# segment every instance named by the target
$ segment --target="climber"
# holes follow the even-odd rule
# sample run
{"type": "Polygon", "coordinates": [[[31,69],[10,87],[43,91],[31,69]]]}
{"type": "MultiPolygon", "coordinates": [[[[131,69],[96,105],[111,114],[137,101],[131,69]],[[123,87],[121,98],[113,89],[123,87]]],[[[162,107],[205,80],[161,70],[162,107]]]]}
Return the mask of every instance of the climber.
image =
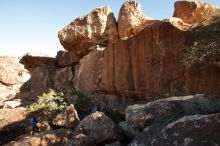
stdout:
{"type": "Polygon", "coordinates": [[[34,133],[39,131],[38,124],[38,122],[36,118],[37,117],[33,117],[32,122],[31,120],[32,128],[32,135],[34,135],[34,133]]]}

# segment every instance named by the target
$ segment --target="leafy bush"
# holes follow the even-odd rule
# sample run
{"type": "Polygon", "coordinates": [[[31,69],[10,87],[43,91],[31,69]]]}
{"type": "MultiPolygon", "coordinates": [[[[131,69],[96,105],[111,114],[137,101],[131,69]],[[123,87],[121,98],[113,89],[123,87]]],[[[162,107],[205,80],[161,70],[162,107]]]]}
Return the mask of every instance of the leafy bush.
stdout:
{"type": "Polygon", "coordinates": [[[193,29],[188,32],[190,37],[193,39],[193,43],[186,51],[183,56],[182,62],[186,69],[192,70],[203,65],[209,64],[212,61],[219,59],[220,51],[220,12],[214,15],[200,24],[194,29],[193,29]]]}
{"type": "Polygon", "coordinates": [[[33,112],[43,111],[48,112],[52,112],[60,110],[62,110],[67,107],[67,103],[65,102],[63,97],[63,93],[55,91],[56,90],[48,89],[50,90],[46,93],[42,93],[44,94],[42,96],[38,96],[38,98],[37,102],[34,103],[30,105],[30,111],[33,112]]]}

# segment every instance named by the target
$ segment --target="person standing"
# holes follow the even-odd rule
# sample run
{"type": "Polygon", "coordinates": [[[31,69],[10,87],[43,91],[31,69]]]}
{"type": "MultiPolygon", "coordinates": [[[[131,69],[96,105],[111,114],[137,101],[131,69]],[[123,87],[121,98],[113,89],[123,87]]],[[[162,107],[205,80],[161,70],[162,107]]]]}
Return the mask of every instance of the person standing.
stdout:
{"type": "Polygon", "coordinates": [[[37,133],[39,129],[38,126],[38,122],[36,118],[37,117],[33,117],[32,122],[31,120],[32,128],[32,134],[33,136],[36,131],[37,133]]]}

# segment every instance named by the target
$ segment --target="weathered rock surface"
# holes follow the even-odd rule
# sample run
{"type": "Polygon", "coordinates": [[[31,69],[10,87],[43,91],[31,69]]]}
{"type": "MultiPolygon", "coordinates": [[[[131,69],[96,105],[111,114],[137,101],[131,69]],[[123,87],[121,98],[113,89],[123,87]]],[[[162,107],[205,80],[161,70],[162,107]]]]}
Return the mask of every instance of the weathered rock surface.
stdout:
{"type": "MultiPolygon", "coordinates": [[[[74,75],[73,71],[71,67],[66,67],[64,68],[56,68],[56,70],[51,81],[51,82],[54,86],[55,89],[64,93],[67,93],[72,91],[73,89],[73,79],[74,75]]],[[[51,76],[50,74],[49,76],[51,76]]]]}
{"type": "Polygon", "coordinates": [[[22,104],[20,99],[14,99],[16,100],[12,100],[6,101],[4,102],[3,109],[9,108],[10,109],[11,109],[21,106],[22,104]]]}
{"type": "Polygon", "coordinates": [[[0,109],[0,139],[1,145],[5,143],[9,142],[13,139],[17,138],[18,136],[23,134],[25,133],[25,129],[30,123],[27,119],[28,112],[27,109],[23,108],[15,108],[13,109],[0,109]]]}
{"type": "Polygon", "coordinates": [[[7,129],[11,127],[7,127],[7,126],[12,124],[26,119],[27,117],[27,109],[23,108],[16,108],[14,109],[0,109],[0,117],[1,115],[0,126],[1,130],[0,131],[4,129],[5,128],[7,129]]]}
{"type": "MultiPolygon", "coordinates": [[[[86,92],[91,94],[100,90],[110,94],[118,94],[122,96],[129,96],[131,97],[136,96],[150,100],[152,96],[163,96],[182,95],[199,93],[214,94],[220,94],[218,89],[220,81],[218,75],[220,72],[220,68],[210,66],[194,72],[185,72],[180,60],[181,60],[183,53],[187,46],[187,37],[185,32],[173,26],[173,25],[181,27],[176,20],[172,20],[172,24],[169,22],[162,22],[158,21],[153,24],[148,26],[141,32],[135,36],[125,40],[121,40],[116,43],[111,45],[107,48],[99,55],[93,52],[84,58],[83,59],[78,67],[75,77],[75,87],[86,92]],[[208,83],[208,86],[204,85],[208,83]]],[[[189,26],[185,26],[182,28],[186,29],[189,26]]]]}
{"type": "Polygon", "coordinates": [[[42,53],[34,52],[30,52],[26,54],[21,58],[20,63],[24,65],[24,67],[32,73],[32,70],[35,68],[42,66],[55,66],[55,58],[51,57],[50,57],[47,55],[42,53]]]}
{"type": "Polygon", "coordinates": [[[80,17],[76,19],[68,25],[61,30],[58,35],[61,43],[67,51],[72,51],[78,55],[83,57],[86,53],[87,55],[90,50],[89,49],[90,47],[95,45],[96,44],[107,45],[108,43],[113,42],[118,39],[118,33],[116,23],[114,16],[109,7],[105,6],[106,7],[100,7],[95,9],[90,13],[82,17],[80,17]]]}
{"type": "Polygon", "coordinates": [[[13,85],[20,84],[26,81],[28,78],[29,77],[28,72],[24,67],[23,65],[19,63],[19,59],[14,57],[2,56],[0,56],[0,83],[1,83],[8,86],[13,85]]]}
{"type": "Polygon", "coordinates": [[[133,139],[134,138],[140,133],[140,130],[139,129],[134,127],[127,122],[120,122],[119,125],[120,127],[127,136],[133,139]]]}
{"type": "Polygon", "coordinates": [[[69,145],[73,145],[78,143],[79,146],[84,146],[96,144],[106,141],[111,140],[113,140],[117,138],[117,135],[116,128],[112,120],[103,113],[99,112],[95,112],[84,118],[81,122],[76,128],[75,130],[75,134],[72,141],[69,142],[69,145]]]}
{"type": "Polygon", "coordinates": [[[6,146],[22,146],[20,145],[27,146],[42,146],[63,145],[67,143],[67,142],[70,138],[72,134],[71,131],[64,129],[56,129],[58,130],[53,130],[47,131],[41,134],[34,136],[26,135],[20,136],[20,137],[17,141],[13,141],[5,145],[6,146]]]}
{"type": "Polygon", "coordinates": [[[191,24],[191,25],[184,22],[179,18],[175,17],[171,17],[171,18],[163,20],[163,21],[168,22],[169,22],[174,26],[181,30],[188,30],[190,28],[196,27],[196,25],[191,24]]]}
{"type": "Polygon", "coordinates": [[[53,120],[53,124],[58,126],[62,126],[68,128],[73,128],[77,126],[79,124],[80,120],[73,104],[71,104],[71,105],[67,107],[65,111],[57,115],[53,120]]]}
{"type": "Polygon", "coordinates": [[[174,26],[169,22],[158,21],[151,25],[149,25],[142,31],[136,35],[126,40],[122,40],[110,45],[105,49],[103,59],[103,71],[101,77],[102,77],[100,90],[106,92],[106,93],[117,94],[121,96],[138,97],[143,99],[152,100],[152,97],[160,96],[186,95],[199,93],[210,94],[220,94],[220,79],[218,74],[220,74],[220,68],[215,66],[205,66],[201,69],[191,72],[186,72],[181,61],[183,54],[189,43],[189,39],[186,32],[181,30],[174,26]]]}
{"type": "Polygon", "coordinates": [[[5,103],[3,102],[8,101],[10,101],[14,99],[16,95],[17,91],[18,92],[21,85],[22,84],[18,84],[11,86],[4,85],[0,83],[0,107],[3,107],[5,103]]]}
{"type": "Polygon", "coordinates": [[[173,16],[176,17],[177,17],[183,20],[183,22],[191,24],[194,23],[198,23],[206,19],[210,16],[218,11],[220,11],[220,8],[217,7],[210,4],[205,3],[194,0],[190,0],[184,1],[186,0],[182,0],[180,1],[176,1],[174,5],[175,9],[173,16]]]}
{"type": "Polygon", "coordinates": [[[155,101],[140,105],[136,104],[137,105],[128,106],[126,110],[126,121],[128,122],[135,127],[137,127],[141,129],[154,123],[166,124],[170,122],[174,121],[179,118],[186,115],[201,114],[212,114],[218,112],[220,112],[220,101],[219,97],[215,96],[197,95],[193,95],[195,96],[172,97],[155,101]]]}
{"type": "Polygon", "coordinates": [[[20,92],[21,95],[20,96],[25,98],[25,97],[30,99],[31,97],[32,99],[35,97],[41,95],[45,92],[47,92],[50,88],[64,93],[64,94],[71,91],[73,87],[72,78],[73,80],[73,75],[72,68],[70,67],[62,68],[58,68],[54,66],[42,66],[38,67],[32,68],[31,78],[26,82],[24,83],[20,89],[21,93],[20,92]]]}
{"type": "Polygon", "coordinates": [[[142,131],[142,133],[135,138],[132,143],[129,144],[129,146],[139,145],[142,146],[162,146],[160,145],[167,146],[200,146],[208,146],[208,145],[212,146],[219,145],[220,141],[219,137],[220,135],[219,131],[220,129],[220,114],[218,113],[219,114],[207,115],[197,115],[185,116],[165,126],[162,126],[156,125],[148,127],[142,131]]]}
{"type": "Polygon", "coordinates": [[[74,79],[74,84],[75,88],[85,91],[89,94],[95,93],[100,88],[101,84],[103,68],[103,58],[102,60],[103,54],[103,50],[105,49],[104,47],[96,46],[95,49],[81,59],[79,65],[77,65],[74,79]]]}
{"type": "Polygon", "coordinates": [[[141,5],[137,2],[133,0],[129,0],[125,2],[124,3],[121,8],[119,13],[118,24],[119,37],[121,38],[128,37],[134,35],[138,33],[142,30],[143,30],[145,26],[149,23],[149,18],[143,15],[141,8],[141,5]]]}
{"type": "Polygon", "coordinates": [[[58,51],[57,54],[56,58],[57,60],[57,66],[62,67],[68,67],[73,66],[79,63],[80,59],[80,57],[79,57],[72,51],[67,52],[65,51],[58,51]]]}

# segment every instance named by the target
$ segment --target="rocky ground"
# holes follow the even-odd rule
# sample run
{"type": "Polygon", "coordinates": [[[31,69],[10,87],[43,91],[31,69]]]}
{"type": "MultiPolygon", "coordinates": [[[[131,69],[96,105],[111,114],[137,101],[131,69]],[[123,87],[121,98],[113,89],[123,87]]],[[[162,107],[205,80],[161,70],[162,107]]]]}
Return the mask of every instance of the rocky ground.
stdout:
{"type": "Polygon", "coordinates": [[[202,2],[192,1],[177,1],[174,5],[175,9],[173,17],[161,21],[149,18],[142,13],[140,4],[133,0],[129,0],[122,5],[117,22],[109,6],[98,7],[90,13],[76,19],[59,31],[58,35],[60,42],[66,51],[59,51],[55,58],[39,53],[28,53],[20,59],[4,56],[0,58],[0,145],[13,146],[63,145],[72,146],[168,146],[174,145],[179,146],[216,146],[220,145],[219,137],[220,123],[220,64],[220,40],[219,32],[220,16],[220,8],[202,2]],[[37,117],[38,121],[39,132],[33,135],[30,122],[33,117],[37,117]],[[196,49],[195,42],[204,49],[200,52],[196,49]],[[201,34],[211,34],[211,39],[205,38],[201,34]]]}

